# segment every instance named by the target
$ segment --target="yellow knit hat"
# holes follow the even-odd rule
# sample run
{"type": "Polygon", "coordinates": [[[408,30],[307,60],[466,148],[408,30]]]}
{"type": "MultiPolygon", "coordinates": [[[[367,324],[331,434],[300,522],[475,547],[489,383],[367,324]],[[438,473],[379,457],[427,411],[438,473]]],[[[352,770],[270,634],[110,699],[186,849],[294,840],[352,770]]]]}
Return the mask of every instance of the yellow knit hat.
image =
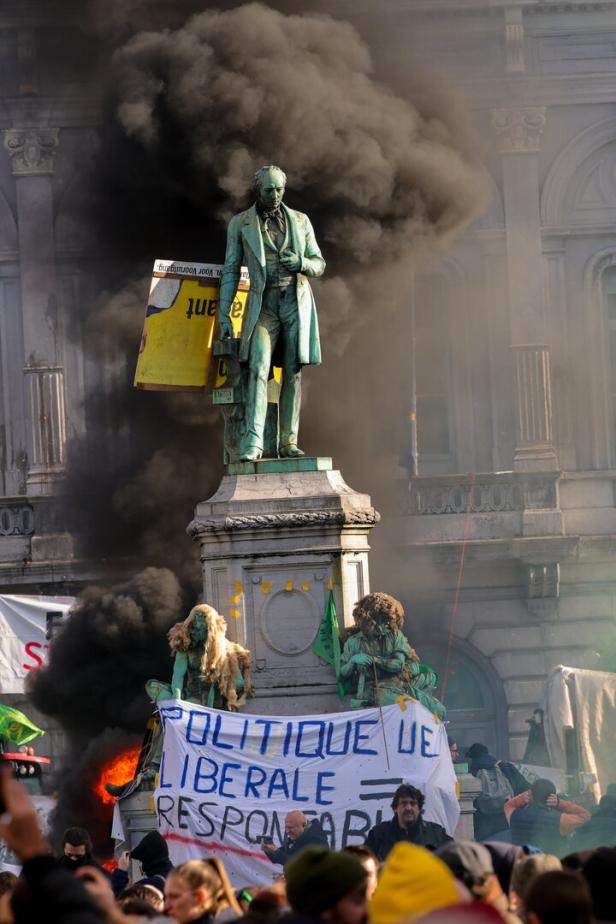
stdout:
{"type": "Polygon", "coordinates": [[[375,892],[369,904],[368,915],[370,924],[397,924],[402,921],[408,921],[439,908],[459,903],[459,898],[453,874],[444,862],[424,848],[400,841],[394,846],[385,863],[375,892]]]}

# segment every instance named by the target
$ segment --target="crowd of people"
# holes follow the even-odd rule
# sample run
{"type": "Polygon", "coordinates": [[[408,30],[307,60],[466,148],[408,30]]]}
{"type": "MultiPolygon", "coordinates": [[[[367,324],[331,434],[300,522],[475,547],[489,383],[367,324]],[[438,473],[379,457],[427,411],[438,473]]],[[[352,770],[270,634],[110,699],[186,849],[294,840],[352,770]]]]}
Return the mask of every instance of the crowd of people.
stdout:
{"type": "Polygon", "coordinates": [[[87,830],[74,827],[65,831],[59,857],[52,854],[26,790],[8,772],[0,776],[0,795],[5,806],[0,818],[0,835],[22,862],[21,876],[0,873],[0,924],[43,922],[70,924],[122,924],[129,921],[173,921],[182,924],[321,924],[586,924],[615,923],[616,831],[606,823],[614,793],[606,793],[594,816],[582,817],[573,804],[559,798],[545,780],[506,801],[505,814],[522,842],[453,840],[439,825],[423,820],[424,795],[409,783],[398,786],[392,802],[393,818],[374,826],[365,843],[331,851],[321,827],[298,811],[287,814],[283,843],[278,848],[267,840],[261,847],[273,865],[270,885],[233,888],[220,858],[209,855],[173,867],[165,840],[157,831],[150,831],[131,852],[123,852],[112,875],[97,864],[87,830]],[[524,837],[545,835],[552,846],[562,846],[555,838],[577,837],[585,826],[606,842],[561,857],[524,837]],[[554,816],[557,822],[546,827],[537,822],[538,809],[554,816]],[[142,875],[130,879],[138,861],[142,875]]]}

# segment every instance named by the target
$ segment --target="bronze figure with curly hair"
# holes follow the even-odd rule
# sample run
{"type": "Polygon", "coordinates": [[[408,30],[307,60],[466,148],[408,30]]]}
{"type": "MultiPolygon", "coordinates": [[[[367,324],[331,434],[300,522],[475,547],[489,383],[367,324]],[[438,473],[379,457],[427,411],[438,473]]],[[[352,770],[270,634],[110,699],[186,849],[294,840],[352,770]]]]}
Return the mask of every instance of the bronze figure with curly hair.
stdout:
{"type": "Polygon", "coordinates": [[[444,707],[430,691],[438,685],[438,675],[428,665],[422,664],[416,652],[410,645],[402,631],[404,624],[404,610],[400,601],[382,591],[365,595],[354,607],[353,614],[355,626],[347,636],[343,646],[341,661],[341,676],[346,681],[357,680],[355,696],[351,702],[352,708],[362,708],[375,705],[389,705],[405,694],[418,701],[443,719],[445,712],[444,707]]]}

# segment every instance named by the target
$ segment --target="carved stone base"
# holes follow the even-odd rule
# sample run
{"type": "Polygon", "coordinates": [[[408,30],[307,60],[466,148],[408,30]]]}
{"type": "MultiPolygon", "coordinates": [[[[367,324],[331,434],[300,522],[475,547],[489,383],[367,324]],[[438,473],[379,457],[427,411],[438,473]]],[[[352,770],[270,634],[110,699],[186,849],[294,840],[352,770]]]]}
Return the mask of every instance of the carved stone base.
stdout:
{"type": "MultiPolygon", "coordinates": [[[[248,712],[295,714],[342,709],[336,693],[333,669],[314,655],[311,649],[328,600],[329,588],[333,586],[339,625],[352,625],[352,608],[359,598],[369,592],[368,535],[380,518],[367,495],[355,492],[346,485],[340,473],[329,468],[304,471],[256,472],[252,474],[227,474],[213,497],[198,504],[188,532],[200,544],[203,567],[204,599],[227,618],[229,636],[252,651],[256,697],[248,702],[248,712]]],[[[299,467],[296,460],[279,460],[288,467],[299,467]]]]}

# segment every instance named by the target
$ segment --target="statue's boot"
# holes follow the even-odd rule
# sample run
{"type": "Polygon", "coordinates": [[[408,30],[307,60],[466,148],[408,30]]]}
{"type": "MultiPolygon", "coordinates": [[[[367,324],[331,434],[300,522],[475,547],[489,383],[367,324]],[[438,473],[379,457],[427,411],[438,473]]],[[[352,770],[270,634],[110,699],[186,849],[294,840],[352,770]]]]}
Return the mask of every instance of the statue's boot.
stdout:
{"type": "Polygon", "coordinates": [[[285,457],[298,457],[306,455],[297,445],[293,444],[289,444],[284,446],[279,449],[279,456],[284,458],[285,457]]]}
{"type": "Polygon", "coordinates": [[[262,450],[257,446],[249,446],[242,450],[240,456],[240,461],[245,462],[249,462],[256,461],[261,458],[262,454],[262,450]]]}

